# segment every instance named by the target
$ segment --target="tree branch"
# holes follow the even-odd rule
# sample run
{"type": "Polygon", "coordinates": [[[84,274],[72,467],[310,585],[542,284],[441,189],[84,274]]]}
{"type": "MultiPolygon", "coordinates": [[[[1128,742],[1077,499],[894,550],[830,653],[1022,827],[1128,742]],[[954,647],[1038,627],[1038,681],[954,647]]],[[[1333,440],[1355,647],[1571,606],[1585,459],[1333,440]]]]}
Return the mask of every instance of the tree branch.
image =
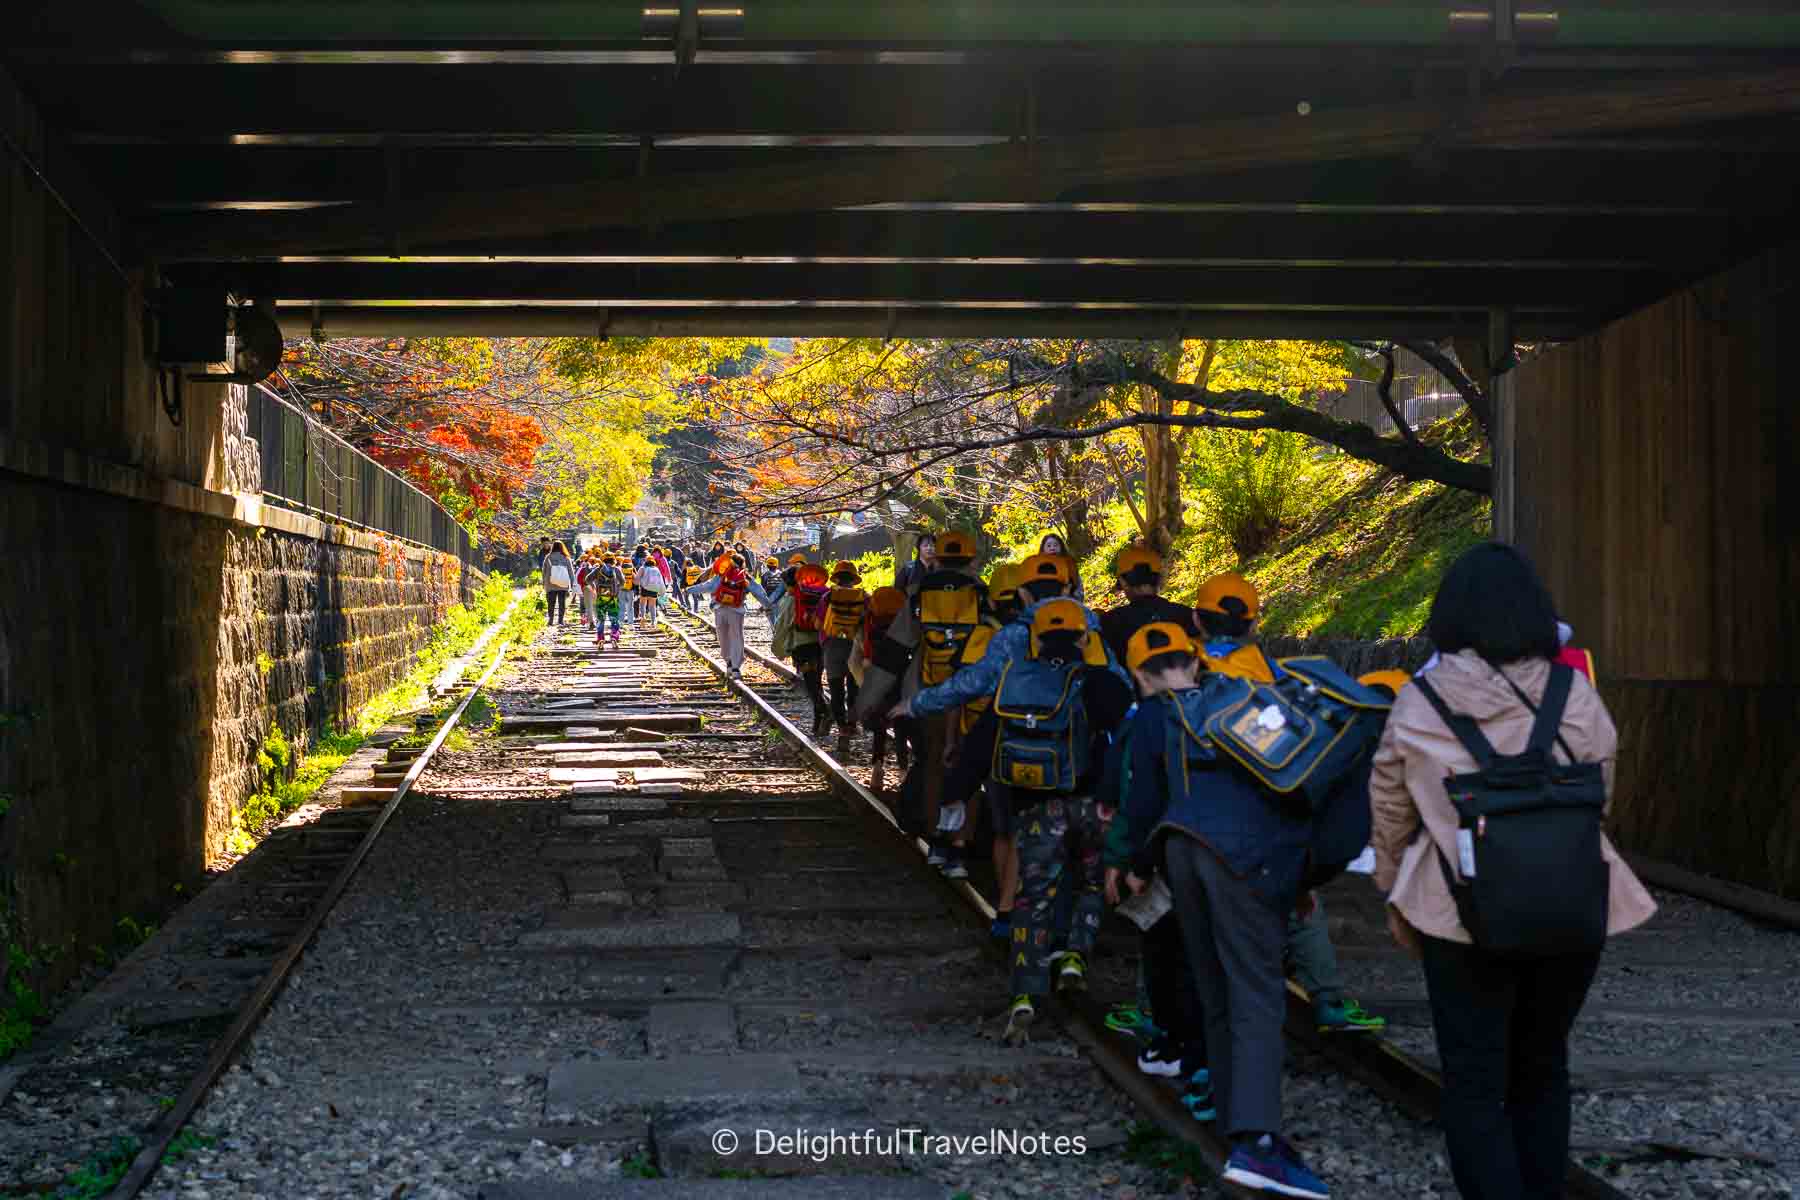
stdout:
{"type": "Polygon", "coordinates": [[[1384,358],[1385,363],[1382,375],[1377,385],[1378,394],[1385,409],[1403,438],[1414,445],[1420,445],[1418,437],[1392,398],[1391,390],[1396,368],[1396,358],[1395,347],[1390,343],[1377,347],[1377,352],[1384,358]]]}
{"type": "Polygon", "coordinates": [[[1484,434],[1492,439],[1492,405],[1487,393],[1457,361],[1434,344],[1426,342],[1400,342],[1399,345],[1418,357],[1447,379],[1463,398],[1484,434]]]}

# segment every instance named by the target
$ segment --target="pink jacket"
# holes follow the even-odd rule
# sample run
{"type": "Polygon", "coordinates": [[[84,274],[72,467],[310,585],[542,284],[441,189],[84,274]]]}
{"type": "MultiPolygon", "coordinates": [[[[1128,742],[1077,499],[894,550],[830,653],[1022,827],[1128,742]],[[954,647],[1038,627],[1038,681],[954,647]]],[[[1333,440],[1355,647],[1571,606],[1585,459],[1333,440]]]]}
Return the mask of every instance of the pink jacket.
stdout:
{"type": "MultiPolygon", "coordinates": [[[[1429,936],[1466,943],[1473,940],[1462,926],[1442,875],[1433,844],[1455,865],[1458,819],[1444,786],[1445,775],[1476,771],[1477,765],[1417,689],[1407,687],[1397,697],[1375,756],[1371,790],[1376,883],[1413,926],[1429,936]]],[[[1426,675],[1450,708],[1475,719],[1499,754],[1516,754],[1524,749],[1534,718],[1501,676],[1472,650],[1445,656],[1426,675]]],[[[1596,689],[1578,672],[1565,711],[1560,732],[1579,762],[1602,761],[1610,800],[1617,739],[1616,729],[1596,689]]],[[[1609,935],[1642,925],[1655,911],[1657,905],[1605,837],[1601,849],[1610,869],[1609,935]]],[[[1541,659],[1506,664],[1506,675],[1536,703],[1545,690],[1551,666],[1541,659]]]]}

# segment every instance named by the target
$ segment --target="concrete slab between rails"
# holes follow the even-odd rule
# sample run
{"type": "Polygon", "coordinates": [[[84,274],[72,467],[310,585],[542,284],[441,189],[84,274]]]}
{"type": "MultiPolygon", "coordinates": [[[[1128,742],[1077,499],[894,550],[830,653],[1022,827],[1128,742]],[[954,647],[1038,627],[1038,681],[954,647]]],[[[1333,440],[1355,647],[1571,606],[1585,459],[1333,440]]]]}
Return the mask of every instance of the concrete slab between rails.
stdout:
{"type": "Polygon", "coordinates": [[[716,859],[686,859],[674,858],[662,865],[662,873],[672,883],[711,883],[728,881],[728,876],[723,863],[716,859]]]}
{"type": "Polygon", "coordinates": [[[566,894],[570,904],[588,906],[630,906],[631,896],[625,885],[621,871],[618,867],[599,866],[565,871],[562,876],[566,894]]]}
{"type": "Polygon", "coordinates": [[[638,1180],[611,1179],[589,1183],[542,1178],[484,1184],[477,1192],[478,1200],[871,1200],[944,1200],[944,1186],[908,1176],[864,1174],[797,1178],[740,1179],[672,1179],[638,1180]]]}
{"type": "Polygon", "coordinates": [[[680,1055],[656,1059],[584,1059],[552,1064],[548,1071],[545,1114],[562,1114],[629,1103],[635,1106],[675,1106],[731,1096],[734,1105],[749,1097],[799,1096],[803,1090],[816,1091],[818,1076],[828,1074],[911,1080],[1004,1074],[1016,1079],[1021,1072],[1036,1070],[1091,1071],[1088,1061],[1078,1056],[1023,1053],[975,1055],[775,1054],[680,1055]]]}
{"type": "Polygon", "coordinates": [[[581,713],[581,726],[570,725],[570,714],[550,711],[526,711],[503,716],[501,733],[527,732],[549,728],[562,728],[567,736],[590,736],[604,729],[617,730],[633,726],[665,731],[696,731],[702,728],[702,716],[696,712],[659,712],[581,713]]]}
{"type": "Polygon", "coordinates": [[[664,784],[700,783],[705,781],[706,772],[694,769],[653,766],[635,771],[634,776],[640,786],[653,783],[664,784]]]}
{"type": "Polygon", "coordinates": [[[603,813],[622,814],[668,812],[669,803],[657,796],[629,793],[610,793],[603,791],[589,791],[589,785],[577,784],[572,790],[571,811],[575,813],[603,813]]]}
{"type": "Polygon", "coordinates": [[[745,890],[741,884],[713,881],[709,882],[670,882],[659,885],[654,890],[654,903],[660,910],[671,912],[716,910],[745,903],[745,890]]]}
{"type": "Polygon", "coordinates": [[[659,918],[625,917],[609,910],[571,908],[552,913],[541,928],[521,934],[517,944],[523,948],[567,948],[588,949],[735,946],[742,937],[741,922],[736,914],[711,912],[659,918]]]}
{"type": "Polygon", "coordinates": [[[661,768],[665,760],[659,752],[642,750],[608,750],[556,753],[552,777],[556,778],[556,769],[605,767],[618,768],[661,768]]]}
{"type": "Polygon", "coordinates": [[[603,999],[655,993],[660,999],[680,993],[720,992],[725,988],[735,967],[737,954],[735,950],[679,950],[666,952],[625,952],[608,956],[580,970],[578,984],[585,990],[599,993],[603,999]]]}
{"type": "Polygon", "coordinates": [[[627,1103],[636,1106],[695,1103],[715,1098],[786,1095],[798,1097],[803,1086],[794,1057],[776,1054],[686,1055],[655,1059],[587,1059],[553,1064],[548,1072],[545,1113],[572,1113],[587,1107],[606,1107],[627,1103]]]}
{"type": "Polygon", "coordinates": [[[656,1004],[647,1014],[646,1033],[651,1054],[663,1055],[678,1053],[713,1053],[736,1050],[738,1046],[738,1028],[733,1005],[722,1002],[656,1004]]]}
{"type": "Polygon", "coordinates": [[[548,776],[551,783],[579,784],[598,783],[617,784],[620,773],[617,768],[579,767],[557,767],[549,769],[548,776]]]}
{"type": "MultiPolygon", "coordinates": [[[[878,1153],[880,1146],[844,1144],[835,1148],[800,1141],[799,1132],[861,1131],[874,1129],[873,1115],[862,1107],[835,1105],[828,1109],[816,1103],[806,1106],[749,1107],[724,1113],[660,1114],[651,1121],[659,1165],[666,1174],[677,1178],[707,1177],[733,1170],[781,1176],[797,1183],[800,1178],[842,1178],[846,1173],[864,1178],[870,1170],[896,1171],[902,1166],[897,1144],[891,1144],[889,1154],[878,1153]],[[727,1136],[736,1140],[730,1153],[720,1153],[718,1138],[727,1136]]],[[[870,1194],[887,1196],[886,1190],[870,1194]]]]}
{"type": "Polygon", "coordinates": [[[649,866],[649,856],[646,848],[638,844],[574,842],[550,842],[540,850],[540,858],[547,862],[567,864],[616,863],[638,863],[649,866]]]}
{"type": "Polygon", "coordinates": [[[660,818],[656,819],[634,821],[621,827],[618,832],[620,836],[647,838],[705,838],[710,835],[712,828],[711,822],[704,818],[660,818]]]}

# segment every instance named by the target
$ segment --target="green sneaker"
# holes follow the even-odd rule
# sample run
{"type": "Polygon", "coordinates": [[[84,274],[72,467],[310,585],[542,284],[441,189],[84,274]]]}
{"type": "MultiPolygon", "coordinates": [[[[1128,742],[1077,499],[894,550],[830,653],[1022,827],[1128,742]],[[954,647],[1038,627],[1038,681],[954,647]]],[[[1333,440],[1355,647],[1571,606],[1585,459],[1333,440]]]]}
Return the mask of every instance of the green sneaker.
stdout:
{"type": "Polygon", "coordinates": [[[1151,1014],[1132,1004],[1117,1004],[1110,1009],[1104,1019],[1105,1027],[1111,1031],[1142,1036],[1153,1036],[1156,1028],[1151,1014]]]}
{"type": "Polygon", "coordinates": [[[1085,959],[1080,953],[1070,952],[1061,961],[1057,978],[1057,988],[1059,992],[1085,991],[1087,985],[1085,959]]]}
{"type": "Polygon", "coordinates": [[[1315,1018],[1318,1033],[1360,1033],[1377,1032],[1385,1028],[1385,1018],[1367,1013],[1354,999],[1346,998],[1333,1003],[1315,1002],[1315,1018]]]}
{"type": "Polygon", "coordinates": [[[1027,1043],[1029,1035],[1029,1027],[1036,1014],[1029,995],[1021,994],[1015,997],[1009,1010],[1008,1022],[1003,1034],[1003,1042],[1010,1046],[1021,1046],[1027,1043]]]}

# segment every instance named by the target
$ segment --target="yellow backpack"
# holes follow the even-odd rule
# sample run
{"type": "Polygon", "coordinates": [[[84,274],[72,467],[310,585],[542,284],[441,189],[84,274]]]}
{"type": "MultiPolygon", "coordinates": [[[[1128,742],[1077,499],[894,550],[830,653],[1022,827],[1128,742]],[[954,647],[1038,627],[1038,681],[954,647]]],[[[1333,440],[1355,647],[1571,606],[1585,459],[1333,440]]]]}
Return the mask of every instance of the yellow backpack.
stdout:
{"type": "Polygon", "coordinates": [[[859,587],[835,587],[827,594],[825,619],[821,631],[825,638],[854,638],[860,636],[868,603],[868,593],[859,587]]]}
{"type": "Polygon", "coordinates": [[[622,566],[623,579],[623,583],[626,590],[632,590],[635,586],[635,575],[633,567],[629,565],[622,566]]]}
{"type": "Polygon", "coordinates": [[[698,582],[702,573],[702,568],[694,564],[689,564],[685,570],[685,582],[687,586],[692,586],[698,582]]]}
{"type": "Polygon", "coordinates": [[[1223,642],[1203,643],[1201,656],[1207,670],[1223,675],[1263,683],[1274,683],[1274,673],[1260,647],[1252,643],[1238,644],[1227,650],[1223,642]]]}
{"type": "MultiPolygon", "coordinates": [[[[963,665],[979,662],[984,656],[999,626],[984,622],[971,633],[964,647],[961,661],[963,665]]],[[[992,696],[986,696],[965,705],[961,711],[961,727],[963,733],[968,734],[980,718],[991,706],[992,696]]]]}
{"type": "Polygon", "coordinates": [[[985,589],[980,581],[954,571],[939,571],[927,576],[920,585],[916,600],[920,625],[921,683],[929,687],[944,682],[961,666],[968,641],[981,624],[982,606],[985,589]]]}

